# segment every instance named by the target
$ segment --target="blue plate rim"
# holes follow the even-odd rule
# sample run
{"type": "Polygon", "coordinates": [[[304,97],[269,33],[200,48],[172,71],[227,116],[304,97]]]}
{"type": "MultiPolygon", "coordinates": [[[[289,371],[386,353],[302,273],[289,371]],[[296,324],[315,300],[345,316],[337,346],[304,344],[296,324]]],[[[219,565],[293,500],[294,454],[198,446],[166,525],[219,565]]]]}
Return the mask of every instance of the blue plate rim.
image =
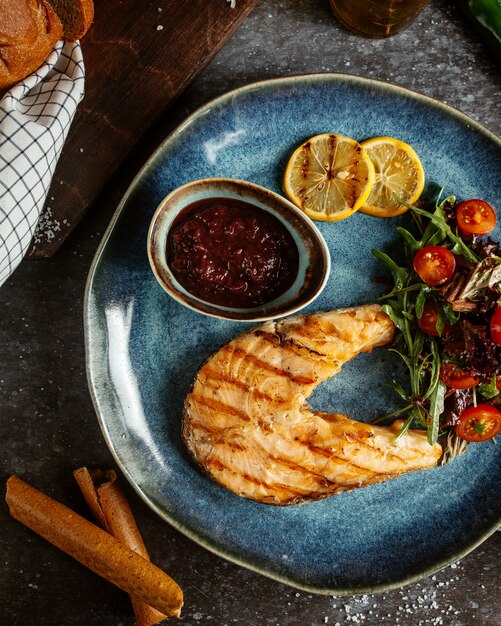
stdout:
{"type": "Polygon", "coordinates": [[[256,565],[226,550],[203,538],[155,504],[133,479],[119,455],[107,429],[106,422],[100,413],[97,395],[93,385],[91,355],[89,338],[91,310],[91,296],[94,277],[105,248],[117,222],[133,191],[151,165],[164,150],[165,146],[179,136],[187,126],[191,124],[213,107],[223,105],[235,98],[253,91],[279,88],[284,85],[299,83],[347,83],[372,87],[377,90],[387,91],[439,109],[474,131],[481,134],[501,148],[501,139],[484,126],[452,106],[408,88],[393,83],[351,74],[337,73],[311,73],[286,76],[254,81],[233,89],[211,99],[196,109],[165,137],[154,151],[146,160],[127,188],[114,213],[97,249],[89,269],[84,292],[83,313],[86,376],[90,395],[104,439],[116,463],[132,487],[142,500],[162,519],[202,547],[228,561],[279,582],[300,590],[321,595],[334,595],[341,596],[390,591],[416,582],[434,574],[464,557],[480,545],[501,527],[501,517],[474,541],[452,555],[414,574],[391,583],[358,586],[325,588],[301,583],[289,576],[284,576],[256,565]]]}

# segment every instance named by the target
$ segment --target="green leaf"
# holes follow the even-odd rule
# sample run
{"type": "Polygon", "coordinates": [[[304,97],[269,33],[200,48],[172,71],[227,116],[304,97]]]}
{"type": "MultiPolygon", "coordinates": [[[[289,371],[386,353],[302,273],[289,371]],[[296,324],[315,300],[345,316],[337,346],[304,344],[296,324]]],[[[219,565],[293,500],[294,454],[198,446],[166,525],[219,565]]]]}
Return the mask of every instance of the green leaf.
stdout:
{"type": "Polygon", "coordinates": [[[441,362],[441,360],[438,346],[436,342],[433,338],[429,337],[430,349],[431,349],[430,362],[430,380],[428,389],[422,398],[426,399],[429,398],[434,392],[439,381],[441,362]]]}
{"type": "Polygon", "coordinates": [[[425,302],[430,291],[429,287],[423,284],[420,289],[416,297],[415,306],[415,312],[417,318],[421,318],[423,314],[425,302]]]}
{"type": "Polygon", "coordinates": [[[398,329],[403,333],[407,331],[406,324],[404,318],[395,308],[395,307],[389,304],[382,304],[382,310],[389,316],[391,320],[398,329]]]}
{"type": "Polygon", "coordinates": [[[442,242],[447,236],[447,229],[448,227],[442,202],[442,204],[437,204],[436,208],[433,214],[431,214],[435,219],[429,219],[431,220],[427,226],[421,241],[422,246],[431,245],[436,245],[442,242]]]}
{"type": "Polygon", "coordinates": [[[438,309],[438,318],[436,324],[436,329],[439,335],[440,336],[441,336],[444,328],[445,328],[447,321],[447,317],[444,312],[443,307],[439,306],[438,309]]]}
{"type": "Polygon", "coordinates": [[[411,425],[414,418],[412,414],[406,421],[397,435],[394,440],[394,444],[396,444],[400,438],[404,435],[411,425]]]}
{"type": "Polygon", "coordinates": [[[422,352],[424,347],[425,336],[422,331],[418,330],[415,335],[414,339],[413,346],[412,356],[414,360],[418,359],[422,352]]]}
{"type": "Polygon", "coordinates": [[[439,212],[440,206],[433,214],[425,210],[410,205],[406,205],[414,212],[429,219],[430,221],[429,228],[425,233],[422,241],[426,241],[426,245],[434,244],[448,237],[451,242],[455,244],[462,255],[470,262],[475,263],[479,262],[479,257],[463,242],[461,238],[454,234],[447,223],[443,214],[443,210],[439,212]],[[442,239],[438,240],[436,236],[437,233],[443,233],[442,239]],[[435,228],[431,229],[431,223],[435,228]],[[429,234],[427,239],[427,231],[429,234]]]}
{"type": "Polygon", "coordinates": [[[408,257],[413,258],[414,255],[422,246],[421,242],[415,239],[415,238],[409,231],[402,227],[397,227],[397,231],[403,239],[408,257]]]}
{"type": "Polygon", "coordinates": [[[385,253],[377,249],[373,249],[372,253],[378,261],[382,263],[390,272],[393,278],[396,288],[401,289],[404,285],[408,277],[408,272],[406,268],[401,267],[392,259],[385,253]]]}
{"type": "Polygon", "coordinates": [[[478,391],[485,399],[489,400],[500,394],[499,393],[496,383],[496,376],[495,373],[489,383],[482,384],[478,386],[478,391]]]}
{"type": "Polygon", "coordinates": [[[449,303],[439,302],[443,310],[444,315],[448,324],[453,325],[458,322],[460,318],[460,314],[454,311],[449,303]]]}
{"type": "Polygon", "coordinates": [[[400,396],[400,397],[408,402],[412,401],[411,400],[408,393],[403,389],[403,387],[394,381],[389,381],[387,384],[395,390],[400,396]]]}
{"type": "Polygon", "coordinates": [[[429,413],[431,420],[427,430],[428,441],[430,445],[434,445],[438,439],[440,416],[443,412],[444,408],[444,399],[447,388],[445,384],[439,379],[430,397],[430,406],[429,413]]]}
{"type": "Polygon", "coordinates": [[[419,283],[416,283],[400,289],[396,287],[386,294],[378,298],[378,300],[384,300],[397,297],[403,294],[420,290],[421,286],[419,283]]]}
{"type": "Polygon", "coordinates": [[[402,359],[405,363],[412,374],[412,372],[414,368],[414,361],[408,356],[397,350],[393,348],[390,348],[389,351],[398,354],[402,359]]]}

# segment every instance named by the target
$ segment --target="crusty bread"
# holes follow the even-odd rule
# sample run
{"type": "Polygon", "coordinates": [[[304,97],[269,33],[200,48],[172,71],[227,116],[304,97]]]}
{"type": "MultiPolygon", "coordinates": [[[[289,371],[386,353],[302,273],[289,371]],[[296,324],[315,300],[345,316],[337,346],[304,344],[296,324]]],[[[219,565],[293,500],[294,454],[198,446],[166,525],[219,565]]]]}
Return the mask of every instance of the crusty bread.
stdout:
{"type": "Polygon", "coordinates": [[[63,35],[64,39],[72,41],[80,39],[84,36],[93,21],[94,15],[94,9],[93,0],[48,0],[58,15],[63,25],[64,32],[63,35]]]}
{"type": "Polygon", "coordinates": [[[22,79],[40,67],[62,35],[63,29],[60,19],[46,0],[0,0],[0,89],[5,89],[22,79]]]}
{"type": "Polygon", "coordinates": [[[41,66],[52,50],[57,41],[62,38],[73,41],[81,38],[86,33],[92,22],[94,15],[93,0],[0,0],[0,92],[10,87],[30,74],[41,66]]]}

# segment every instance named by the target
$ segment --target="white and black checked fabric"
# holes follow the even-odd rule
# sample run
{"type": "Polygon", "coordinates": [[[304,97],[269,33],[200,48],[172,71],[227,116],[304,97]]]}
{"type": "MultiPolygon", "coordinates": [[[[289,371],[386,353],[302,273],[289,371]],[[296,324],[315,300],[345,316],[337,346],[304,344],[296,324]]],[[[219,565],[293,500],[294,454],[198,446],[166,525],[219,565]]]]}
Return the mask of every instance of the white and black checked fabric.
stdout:
{"type": "Polygon", "coordinates": [[[54,171],[76,109],[84,94],[84,65],[79,42],[67,42],[59,41],[41,68],[8,91],[0,101],[0,286],[21,262],[28,248],[44,206],[54,171]]]}

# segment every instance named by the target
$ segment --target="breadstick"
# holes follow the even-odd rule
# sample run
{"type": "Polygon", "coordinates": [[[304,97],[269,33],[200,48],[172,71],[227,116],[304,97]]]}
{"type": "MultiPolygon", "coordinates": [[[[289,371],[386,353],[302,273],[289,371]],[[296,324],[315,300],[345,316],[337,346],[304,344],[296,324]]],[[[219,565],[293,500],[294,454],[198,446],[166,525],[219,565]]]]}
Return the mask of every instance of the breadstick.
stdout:
{"type": "Polygon", "coordinates": [[[52,499],[15,476],[8,478],[6,499],[10,512],[13,517],[99,575],[111,582],[124,591],[168,616],[179,616],[183,601],[183,594],[176,582],[160,569],[123,544],[107,532],[79,515],[64,505],[52,499]]]}
{"type": "MultiPolygon", "coordinates": [[[[149,560],[149,556],[141,536],[131,509],[123,492],[119,485],[115,471],[111,470],[89,470],[85,467],[72,472],[90,508],[100,525],[122,543],[139,554],[144,558],[149,560]]],[[[132,604],[136,618],[136,626],[152,626],[165,619],[166,616],[138,599],[131,597],[132,604]]]]}

